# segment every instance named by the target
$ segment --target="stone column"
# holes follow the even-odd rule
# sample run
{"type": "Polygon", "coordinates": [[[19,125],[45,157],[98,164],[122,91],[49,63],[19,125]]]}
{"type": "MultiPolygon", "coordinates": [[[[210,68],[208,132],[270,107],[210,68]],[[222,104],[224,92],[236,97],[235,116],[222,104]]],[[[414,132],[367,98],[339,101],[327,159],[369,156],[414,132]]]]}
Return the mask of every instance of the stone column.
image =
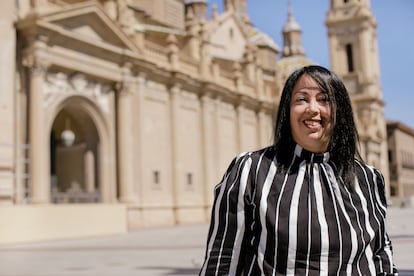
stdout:
{"type": "Polygon", "coordinates": [[[258,131],[259,141],[260,147],[270,146],[273,142],[272,138],[272,134],[273,126],[269,126],[267,122],[269,120],[269,116],[264,110],[260,109],[257,116],[258,116],[258,131]]]}
{"type": "Polygon", "coordinates": [[[135,86],[133,80],[123,81],[122,88],[117,93],[117,133],[118,137],[117,141],[118,157],[118,178],[120,191],[119,193],[121,202],[130,203],[137,201],[137,196],[134,187],[134,150],[133,131],[131,114],[133,114],[132,110],[133,90],[135,86]]]}
{"type": "Polygon", "coordinates": [[[47,65],[35,59],[29,67],[30,75],[30,82],[29,111],[29,144],[30,142],[29,159],[30,185],[31,190],[30,195],[32,203],[49,203],[50,199],[50,184],[48,155],[50,151],[49,148],[49,133],[45,133],[45,117],[43,104],[43,92],[44,80],[47,69],[47,65]]]}
{"type": "Polygon", "coordinates": [[[217,163],[217,118],[216,120],[217,113],[215,101],[207,94],[201,96],[201,123],[203,154],[203,168],[204,205],[206,221],[209,221],[211,213],[210,207],[212,203],[214,187],[218,182],[216,163],[217,163]]]}
{"type": "Polygon", "coordinates": [[[245,112],[246,108],[243,105],[243,103],[238,103],[238,105],[234,108],[236,109],[237,121],[237,151],[239,152],[246,151],[246,141],[245,143],[246,138],[244,135],[244,128],[245,112]]]}
{"type": "Polygon", "coordinates": [[[23,197],[22,189],[23,185],[23,179],[19,176],[22,172],[23,162],[18,161],[25,150],[18,146],[17,136],[18,130],[17,123],[16,100],[15,80],[16,70],[16,32],[15,25],[16,10],[14,1],[10,0],[2,1],[0,13],[0,36],[3,40],[0,44],[0,62],[2,65],[0,68],[0,85],[1,89],[0,96],[0,124],[2,127],[2,133],[0,137],[0,202],[9,204],[15,201],[20,202],[23,197]]]}
{"type": "Polygon", "coordinates": [[[85,183],[86,191],[90,193],[95,191],[95,159],[94,154],[91,150],[87,150],[84,155],[84,165],[85,177],[84,181],[85,183]]]}
{"type": "Polygon", "coordinates": [[[179,173],[177,164],[178,162],[178,157],[177,146],[178,140],[177,133],[176,129],[179,124],[178,114],[179,104],[179,98],[181,87],[179,84],[174,84],[170,89],[170,95],[171,101],[170,99],[171,109],[171,141],[172,149],[171,147],[172,159],[172,182],[171,180],[172,186],[172,202],[173,206],[175,223],[179,223],[179,218],[178,211],[180,203],[179,195],[180,191],[179,178],[179,173]]]}
{"type": "Polygon", "coordinates": [[[148,185],[148,183],[143,184],[143,173],[144,167],[143,165],[145,161],[142,157],[143,147],[145,147],[144,139],[143,135],[144,131],[143,127],[144,125],[144,121],[147,115],[145,112],[145,106],[146,102],[145,97],[146,92],[147,78],[146,74],[140,72],[136,78],[137,84],[135,94],[136,99],[135,104],[137,110],[136,115],[137,116],[134,122],[134,126],[137,130],[134,139],[137,147],[134,160],[136,165],[137,170],[135,172],[136,185],[138,185],[137,190],[137,195],[139,199],[142,195],[141,189],[142,190],[144,185],[148,185]]]}
{"type": "Polygon", "coordinates": [[[366,31],[364,32],[359,33],[359,38],[358,39],[360,43],[357,45],[356,43],[352,44],[352,55],[354,67],[354,71],[358,72],[359,78],[359,79],[362,83],[366,83],[370,78],[369,70],[370,64],[366,64],[371,62],[370,58],[372,58],[370,56],[362,54],[362,55],[358,57],[357,53],[370,53],[370,48],[369,50],[367,38],[368,33],[366,31]],[[359,46],[359,52],[356,46],[359,46]],[[359,57],[360,62],[357,62],[357,61],[359,57]]]}

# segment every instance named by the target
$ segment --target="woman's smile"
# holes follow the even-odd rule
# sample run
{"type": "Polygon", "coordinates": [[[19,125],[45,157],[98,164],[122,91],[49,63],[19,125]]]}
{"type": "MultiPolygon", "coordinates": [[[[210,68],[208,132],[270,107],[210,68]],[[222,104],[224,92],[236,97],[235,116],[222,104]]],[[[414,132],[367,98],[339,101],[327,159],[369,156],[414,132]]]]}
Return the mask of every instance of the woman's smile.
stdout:
{"type": "Polygon", "coordinates": [[[306,120],[304,121],[305,125],[306,125],[310,128],[313,129],[321,127],[321,121],[319,120],[306,120]]]}

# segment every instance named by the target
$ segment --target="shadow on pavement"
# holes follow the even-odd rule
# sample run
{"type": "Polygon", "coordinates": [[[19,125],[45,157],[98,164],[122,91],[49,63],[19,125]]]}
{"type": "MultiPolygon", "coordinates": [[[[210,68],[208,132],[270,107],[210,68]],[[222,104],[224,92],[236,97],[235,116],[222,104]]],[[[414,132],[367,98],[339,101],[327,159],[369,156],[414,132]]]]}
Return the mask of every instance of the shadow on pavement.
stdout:
{"type": "Polygon", "coordinates": [[[399,270],[398,276],[414,276],[414,270],[399,270]]]}
{"type": "Polygon", "coordinates": [[[199,274],[200,268],[185,268],[167,267],[142,267],[140,268],[148,269],[161,270],[165,270],[162,275],[172,275],[170,276],[177,275],[183,276],[186,275],[190,275],[194,276],[199,274]]]}

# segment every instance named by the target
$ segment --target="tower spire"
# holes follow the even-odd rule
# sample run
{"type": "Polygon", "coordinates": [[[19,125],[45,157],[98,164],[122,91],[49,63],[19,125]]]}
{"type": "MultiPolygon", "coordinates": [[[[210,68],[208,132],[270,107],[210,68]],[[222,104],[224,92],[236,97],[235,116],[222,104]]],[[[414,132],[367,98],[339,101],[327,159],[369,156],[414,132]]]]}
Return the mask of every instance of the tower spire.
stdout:
{"type": "Polygon", "coordinates": [[[301,35],[302,31],[300,26],[294,18],[292,8],[292,4],[291,0],[288,0],[288,17],[286,22],[283,28],[283,42],[284,44],[282,56],[285,57],[297,55],[305,55],[304,50],[302,44],[302,40],[301,35]]]}
{"type": "Polygon", "coordinates": [[[293,17],[292,8],[292,4],[291,0],[288,0],[288,21],[289,19],[289,18],[293,17]]]}

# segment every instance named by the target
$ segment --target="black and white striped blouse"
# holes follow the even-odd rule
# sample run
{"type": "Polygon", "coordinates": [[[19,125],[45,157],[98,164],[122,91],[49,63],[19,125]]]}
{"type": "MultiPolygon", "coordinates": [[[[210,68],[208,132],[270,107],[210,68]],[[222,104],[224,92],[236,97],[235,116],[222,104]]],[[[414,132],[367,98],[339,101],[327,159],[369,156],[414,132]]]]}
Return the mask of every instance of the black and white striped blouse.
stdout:
{"type": "Polygon", "coordinates": [[[342,184],[334,165],[329,159],[329,153],[315,155],[297,146],[290,166],[287,171],[279,171],[274,149],[270,147],[256,152],[243,153],[234,159],[223,178],[216,188],[205,258],[200,275],[398,275],[393,265],[391,244],[385,228],[386,203],[383,178],[379,171],[356,160],[356,180],[354,186],[350,187],[342,184]]]}

